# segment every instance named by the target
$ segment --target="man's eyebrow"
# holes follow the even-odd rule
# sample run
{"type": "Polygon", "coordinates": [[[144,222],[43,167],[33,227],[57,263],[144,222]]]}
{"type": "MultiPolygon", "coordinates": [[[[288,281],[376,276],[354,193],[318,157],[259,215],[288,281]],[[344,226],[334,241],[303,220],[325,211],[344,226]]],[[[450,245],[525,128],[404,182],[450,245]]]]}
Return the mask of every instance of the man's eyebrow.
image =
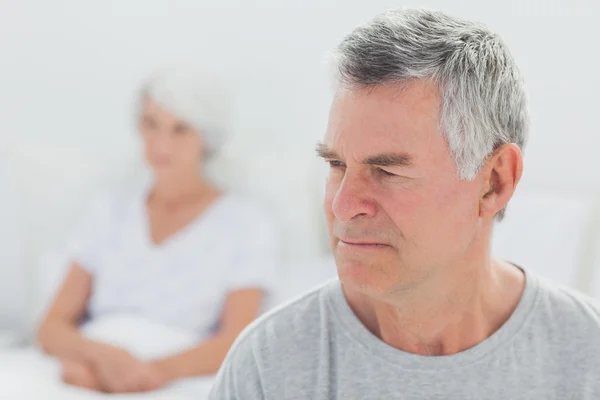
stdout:
{"type": "Polygon", "coordinates": [[[316,151],[318,156],[324,159],[340,159],[339,155],[325,144],[323,143],[317,143],[316,147],[316,151]]]}
{"type": "MultiPolygon", "coordinates": [[[[385,167],[402,166],[407,167],[412,165],[412,158],[410,155],[403,153],[384,153],[369,157],[363,161],[364,164],[385,167]]],[[[324,143],[318,143],[316,146],[317,155],[322,158],[327,159],[339,160],[340,157],[337,153],[324,143]]]]}
{"type": "Polygon", "coordinates": [[[410,155],[403,153],[384,153],[369,157],[364,161],[365,164],[385,167],[389,167],[400,166],[407,167],[412,165],[412,158],[410,155]]]}

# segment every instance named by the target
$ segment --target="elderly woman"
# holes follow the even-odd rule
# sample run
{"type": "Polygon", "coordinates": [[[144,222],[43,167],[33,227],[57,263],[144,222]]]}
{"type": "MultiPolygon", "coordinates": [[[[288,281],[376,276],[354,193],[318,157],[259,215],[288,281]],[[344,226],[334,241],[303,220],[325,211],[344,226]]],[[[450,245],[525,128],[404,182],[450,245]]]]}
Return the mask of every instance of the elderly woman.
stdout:
{"type": "MultiPolygon", "coordinates": [[[[252,204],[234,195],[220,192],[203,173],[203,163],[219,150],[227,133],[227,109],[223,97],[212,79],[191,80],[184,74],[166,71],[151,78],[141,91],[139,125],[146,161],[152,173],[151,183],[112,193],[98,200],[77,231],[70,252],[72,264],[59,292],[40,326],[38,340],[44,351],[61,360],[64,382],[91,389],[110,392],[133,392],[154,390],[181,378],[212,374],[217,371],[230,346],[240,331],[258,315],[276,263],[276,236],[267,217],[252,204]],[[125,348],[90,338],[85,327],[114,317],[150,321],[147,330],[168,328],[193,334],[196,339],[194,345],[176,353],[152,359],[141,359],[125,348]]],[[[126,324],[117,329],[127,334],[129,329],[126,324]]]]}

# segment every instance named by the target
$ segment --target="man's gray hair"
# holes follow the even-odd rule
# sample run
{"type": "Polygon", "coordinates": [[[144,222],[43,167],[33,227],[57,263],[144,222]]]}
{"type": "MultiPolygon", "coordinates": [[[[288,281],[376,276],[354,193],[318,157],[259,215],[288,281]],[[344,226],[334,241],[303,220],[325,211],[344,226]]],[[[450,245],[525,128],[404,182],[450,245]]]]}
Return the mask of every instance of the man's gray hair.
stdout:
{"type": "Polygon", "coordinates": [[[457,19],[440,12],[414,9],[400,9],[386,12],[364,25],[358,27],[341,42],[335,53],[337,83],[351,89],[358,89],[391,83],[403,83],[416,79],[430,79],[440,88],[442,99],[440,124],[458,168],[459,175],[462,179],[473,180],[485,161],[498,146],[513,142],[523,149],[528,131],[528,114],[523,83],[515,63],[506,46],[498,36],[479,24],[457,19]]]}

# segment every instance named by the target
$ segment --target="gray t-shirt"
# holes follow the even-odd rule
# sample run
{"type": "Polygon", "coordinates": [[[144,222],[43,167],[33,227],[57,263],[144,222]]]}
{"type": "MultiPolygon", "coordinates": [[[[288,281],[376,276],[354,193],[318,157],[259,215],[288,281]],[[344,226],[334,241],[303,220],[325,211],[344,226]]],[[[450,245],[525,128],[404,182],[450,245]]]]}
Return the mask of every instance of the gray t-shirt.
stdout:
{"type": "Polygon", "coordinates": [[[517,308],[501,328],[481,343],[463,352],[446,356],[424,356],[407,353],[387,345],[369,332],[352,312],[344,297],[339,280],[334,280],[290,303],[265,315],[250,326],[236,341],[219,373],[210,396],[211,400],[298,399],[400,399],[404,400],[467,399],[522,399],[565,400],[600,399],[600,308],[589,298],[553,284],[527,272],[525,289],[517,308]]]}

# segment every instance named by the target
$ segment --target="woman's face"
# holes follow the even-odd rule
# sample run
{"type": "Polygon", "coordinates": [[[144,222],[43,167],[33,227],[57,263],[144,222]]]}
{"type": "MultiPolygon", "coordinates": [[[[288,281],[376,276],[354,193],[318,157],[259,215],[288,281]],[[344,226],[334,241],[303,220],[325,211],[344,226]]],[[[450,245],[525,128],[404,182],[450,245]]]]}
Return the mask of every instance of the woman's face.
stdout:
{"type": "Polygon", "coordinates": [[[167,178],[173,178],[177,176],[185,175],[198,170],[198,166],[203,160],[204,147],[201,137],[198,132],[189,125],[164,109],[150,99],[146,99],[144,102],[139,123],[139,128],[144,142],[145,158],[155,175],[156,179],[167,178]]]}

